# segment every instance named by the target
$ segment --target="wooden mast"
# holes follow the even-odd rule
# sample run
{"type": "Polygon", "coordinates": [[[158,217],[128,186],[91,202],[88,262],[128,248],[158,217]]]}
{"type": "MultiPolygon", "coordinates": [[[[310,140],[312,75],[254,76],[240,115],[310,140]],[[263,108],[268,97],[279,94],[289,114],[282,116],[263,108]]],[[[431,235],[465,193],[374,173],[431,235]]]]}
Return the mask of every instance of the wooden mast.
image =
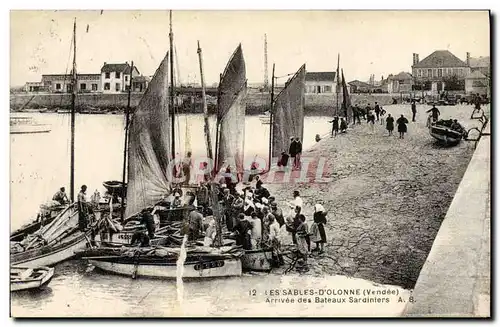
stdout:
{"type": "MultiPolygon", "coordinates": [[[[198,40],[198,47],[197,51],[199,59],[200,74],[202,91],[202,99],[204,116],[204,120],[205,126],[204,126],[206,145],[207,146],[208,166],[209,171],[212,172],[212,168],[213,156],[211,142],[208,113],[208,110],[206,100],[205,85],[203,71],[202,51],[198,40]]],[[[218,202],[217,196],[214,191],[213,175],[210,173],[210,179],[209,188],[210,194],[212,198],[212,207],[215,221],[216,225],[216,236],[214,242],[214,246],[219,247],[223,245],[222,240],[222,234],[221,217],[218,202]]]]}
{"type": "Polygon", "coordinates": [[[271,86],[271,90],[270,111],[270,117],[269,138],[269,142],[268,163],[268,171],[272,170],[271,169],[272,155],[272,150],[273,130],[273,118],[274,112],[273,114],[274,93],[275,72],[275,64],[273,63],[272,77],[271,86]]]}
{"type": "Polygon", "coordinates": [[[171,145],[172,157],[174,161],[176,152],[175,151],[175,110],[174,105],[175,107],[174,100],[175,95],[174,86],[174,67],[173,69],[174,61],[173,41],[172,18],[172,11],[171,9],[169,14],[170,18],[170,31],[169,35],[170,43],[170,99],[171,121],[171,127],[172,131],[171,133],[172,141],[171,145]]]}
{"type": "MultiPolygon", "coordinates": [[[[129,119],[130,107],[133,77],[134,64],[132,60],[131,64],[130,83],[128,93],[127,108],[126,106],[125,117],[126,121],[125,122],[125,136],[123,156],[122,184],[124,189],[126,182],[126,174],[128,145],[128,141],[129,119]]],[[[125,195],[121,193],[121,219],[123,222],[124,216],[124,203],[125,195]]]]}
{"type": "Polygon", "coordinates": [[[74,203],[74,181],[75,159],[75,122],[76,100],[77,84],[76,61],[76,17],[74,21],[73,38],[73,52],[74,50],[72,75],[73,83],[71,101],[71,152],[70,176],[70,201],[74,203]]]}
{"type": "Polygon", "coordinates": [[[205,138],[207,150],[207,155],[210,160],[213,160],[213,153],[212,149],[210,132],[209,127],[209,121],[208,110],[206,100],[205,84],[203,72],[202,51],[198,40],[198,47],[197,51],[199,59],[199,64],[201,81],[202,95],[202,99],[205,127],[204,125],[205,138]]]}
{"type": "Polygon", "coordinates": [[[215,171],[213,173],[215,176],[218,172],[220,163],[218,159],[219,153],[219,147],[218,149],[219,143],[219,131],[220,119],[219,121],[220,110],[221,90],[222,74],[220,74],[220,77],[218,87],[217,104],[216,125],[216,135],[215,148],[214,167],[215,171]]]}

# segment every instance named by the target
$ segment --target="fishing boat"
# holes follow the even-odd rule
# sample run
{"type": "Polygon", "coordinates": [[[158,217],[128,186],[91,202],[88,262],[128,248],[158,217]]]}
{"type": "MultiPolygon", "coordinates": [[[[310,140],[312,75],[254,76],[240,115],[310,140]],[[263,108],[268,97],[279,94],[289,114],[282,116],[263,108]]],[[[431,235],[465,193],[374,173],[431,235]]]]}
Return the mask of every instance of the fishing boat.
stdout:
{"type": "Polygon", "coordinates": [[[434,123],[431,123],[429,127],[429,134],[438,141],[443,143],[447,145],[455,145],[459,143],[467,134],[463,128],[458,129],[452,129],[451,127],[454,120],[440,120],[434,123]]]}
{"type": "MultiPolygon", "coordinates": [[[[85,231],[80,230],[78,224],[78,208],[76,203],[74,203],[74,174],[75,170],[74,163],[75,150],[74,141],[75,130],[76,98],[77,90],[74,86],[71,99],[71,141],[70,190],[70,204],[58,214],[51,223],[44,226],[32,234],[28,234],[20,242],[11,242],[10,260],[12,266],[22,266],[29,267],[50,266],[71,258],[75,255],[75,251],[85,248],[90,242],[94,226],[85,231]]],[[[76,58],[76,18],[73,28],[73,67],[72,71],[73,77],[73,85],[77,85],[76,58]]],[[[89,221],[93,221],[93,218],[99,218],[100,212],[88,216],[89,221]]]]}
{"type": "Polygon", "coordinates": [[[60,108],[55,111],[59,114],[67,114],[73,112],[69,109],[60,109],[60,108]]]}
{"type": "Polygon", "coordinates": [[[44,267],[28,268],[30,267],[10,267],[10,292],[16,291],[27,290],[39,289],[49,284],[54,274],[54,268],[44,267]]]}
{"type": "Polygon", "coordinates": [[[40,211],[37,216],[37,218],[29,223],[24,225],[10,234],[10,241],[21,241],[24,237],[37,231],[42,227],[52,222],[57,216],[67,206],[58,204],[56,205],[42,205],[40,211]]]}
{"type": "MultiPolygon", "coordinates": [[[[176,278],[178,273],[177,261],[181,253],[181,248],[175,247],[119,248],[110,248],[103,247],[99,248],[89,249],[79,253],[83,259],[88,260],[90,264],[104,271],[131,277],[176,278]]],[[[182,278],[206,278],[240,276],[242,272],[241,259],[240,261],[241,251],[238,247],[222,247],[218,248],[188,247],[186,250],[186,259],[183,270],[182,278]]]]}
{"type": "Polygon", "coordinates": [[[268,272],[272,270],[272,259],[273,253],[272,248],[261,248],[263,249],[248,250],[244,250],[244,254],[243,254],[241,259],[242,263],[242,269],[244,270],[253,271],[268,272]]]}
{"type": "Polygon", "coordinates": [[[25,237],[21,242],[11,242],[11,251],[10,260],[12,266],[24,266],[28,267],[51,266],[71,258],[75,255],[75,251],[85,249],[90,242],[92,230],[84,232],[80,231],[78,225],[78,208],[75,204],[68,207],[62,212],[49,224],[43,227],[38,231],[25,237]]]}
{"type": "Polygon", "coordinates": [[[10,134],[28,134],[43,133],[47,133],[51,131],[51,126],[47,124],[40,124],[35,121],[33,117],[29,117],[11,116],[10,119],[10,134]]]}

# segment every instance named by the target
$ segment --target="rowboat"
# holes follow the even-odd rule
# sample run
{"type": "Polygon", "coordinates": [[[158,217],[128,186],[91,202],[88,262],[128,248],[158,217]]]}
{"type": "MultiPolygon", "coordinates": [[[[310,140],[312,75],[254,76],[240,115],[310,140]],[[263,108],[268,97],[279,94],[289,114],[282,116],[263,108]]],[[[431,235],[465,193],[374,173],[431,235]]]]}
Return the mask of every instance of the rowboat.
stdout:
{"type": "Polygon", "coordinates": [[[249,250],[245,250],[243,256],[241,257],[242,265],[243,270],[269,272],[272,268],[272,248],[265,248],[263,249],[249,250]]]}
{"type": "Polygon", "coordinates": [[[11,292],[32,289],[38,289],[43,287],[47,285],[51,280],[54,274],[54,268],[44,267],[31,268],[27,267],[10,267],[10,288],[11,292]]]}
{"type": "Polygon", "coordinates": [[[459,143],[466,134],[464,130],[455,130],[451,128],[451,120],[445,121],[442,120],[435,123],[430,124],[429,128],[429,132],[431,136],[439,141],[444,143],[447,145],[455,145],[459,143]]]}
{"type": "MultiPolygon", "coordinates": [[[[81,253],[82,259],[87,259],[90,264],[104,271],[134,277],[177,278],[177,261],[181,250],[178,248],[156,247],[150,248],[129,248],[125,250],[113,248],[98,248],[86,250],[81,253]]],[[[186,258],[184,265],[183,278],[203,278],[220,277],[241,276],[242,272],[242,264],[240,258],[242,253],[239,249],[230,247],[212,248],[196,247],[187,249],[186,258]]]]}
{"type": "Polygon", "coordinates": [[[51,131],[50,125],[46,124],[40,124],[34,121],[32,117],[10,117],[10,134],[24,134],[43,133],[47,133],[51,131]]]}

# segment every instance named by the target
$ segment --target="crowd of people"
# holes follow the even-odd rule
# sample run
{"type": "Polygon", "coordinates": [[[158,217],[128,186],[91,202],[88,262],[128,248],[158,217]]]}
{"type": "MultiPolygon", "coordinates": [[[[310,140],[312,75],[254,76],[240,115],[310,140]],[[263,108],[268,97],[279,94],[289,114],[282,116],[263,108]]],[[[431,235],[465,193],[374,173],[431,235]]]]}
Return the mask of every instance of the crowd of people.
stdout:
{"type": "Polygon", "coordinates": [[[307,267],[307,258],[314,253],[323,253],[326,240],[325,224],[326,224],[326,211],[321,204],[316,204],[311,225],[308,225],[303,209],[304,204],[298,191],[294,191],[292,200],[283,205],[279,205],[275,197],[271,195],[258,176],[240,191],[228,188],[226,184],[212,183],[213,196],[209,196],[208,183],[201,183],[187,205],[190,209],[184,220],[184,233],[188,235],[188,241],[192,242],[201,241],[202,237],[204,246],[216,246],[217,222],[213,213],[217,210],[222,234],[232,238],[245,250],[272,249],[273,255],[273,261],[276,266],[283,264],[282,246],[287,234],[289,234],[300,258],[300,266],[307,267]]]}
{"type": "MultiPolygon", "coordinates": [[[[352,126],[359,125],[361,124],[361,119],[365,120],[369,126],[372,133],[374,132],[374,126],[378,121],[382,126],[384,123],[389,136],[392,136],[396,124],[400,139],[404,139],[404,135],[408,132],[408,127],[409,121],[402,113],[399,118],[395,119],[391,114],[387,114],[386,110],[376,102],[373,109],[369,103],[364,109],[357,104],[352,107],[352,126]]],[[[332,123],[331,137],[335,137],[339,133],[346,133],[348,127],[344,117],[335,116],[329,123],[332,123]]],[[[433,107],[425,112],[430,114],[428,124],[428,127],[431,122],[435,122],[438,120],[440,113],[438,108],[433,105],[433,107]]],[[[416,114],[417,112],[415,99],[411,101],[412,122],[416,122],[416,114]]]]}

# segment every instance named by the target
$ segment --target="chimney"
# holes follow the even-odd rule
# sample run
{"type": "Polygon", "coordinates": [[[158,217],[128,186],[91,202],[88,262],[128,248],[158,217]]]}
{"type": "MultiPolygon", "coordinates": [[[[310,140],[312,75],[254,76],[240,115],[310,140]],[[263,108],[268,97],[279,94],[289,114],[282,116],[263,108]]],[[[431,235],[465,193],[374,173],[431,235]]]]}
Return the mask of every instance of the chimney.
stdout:
{"type": "Polygon", "coordinates": [[[466,55],[466,64],[469,68],[470,66],[470,52],[467,52],[466,55]]]}
{"type": "Polygon", "coordinates": [[[413,65],[414,65],[418,64],[419,60],[419,55],[417,53],[413,53],[413,65]]]}

